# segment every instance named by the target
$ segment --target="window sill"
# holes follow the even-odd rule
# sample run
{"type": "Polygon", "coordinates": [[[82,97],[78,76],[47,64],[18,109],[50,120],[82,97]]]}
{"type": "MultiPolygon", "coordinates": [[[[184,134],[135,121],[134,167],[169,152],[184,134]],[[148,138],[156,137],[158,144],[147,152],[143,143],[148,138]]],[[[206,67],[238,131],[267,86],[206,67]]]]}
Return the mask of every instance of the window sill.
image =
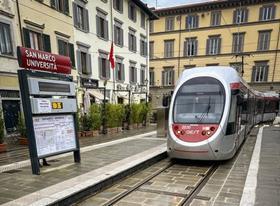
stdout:
{"type": "Polygon", "coordinates": [[[104,41],[108,41],[109,40],[97,35],[98,38],[104,41]]]}
{"type": "Polygon", "coordinates": [[[126,81],[122,80],[116,80],[117,83],[124,83],[126,81]]]}
{"type": "Polygon", "coordinates": [[[134,53],[138,52],[130,49],[128,50],[134,53]]]}
{"type": "Polygon", "coordinates": [[[122,45],[115,43],[115,45],[121,48],[123,48],[123,45],[122,45]]]}
{"type": "Polygon", "coordinates": [[[107,77],[104,77],[100,76],[100,78],[99,76],[100,80],[109,80],[111,78],[107,77]]]}
{"type": "Polygon", "coordinates": [[[123,11],[121,10],[117,10],[119,9],[114,8],[114,10],[121,14],[123,14],[123,11]]]}
{"type": "Polygon", "coordinates": [[[15,56],[11,55],[0,54],[0,57],[4,57],[5,58],[17,60],[17,58],[15,56]]]}
{"type": "Polygon", "coordinates": [[[89,33],[90,32],[81,28],[76,25],[74,27],[78,30],[85,33],[89,33]]]}

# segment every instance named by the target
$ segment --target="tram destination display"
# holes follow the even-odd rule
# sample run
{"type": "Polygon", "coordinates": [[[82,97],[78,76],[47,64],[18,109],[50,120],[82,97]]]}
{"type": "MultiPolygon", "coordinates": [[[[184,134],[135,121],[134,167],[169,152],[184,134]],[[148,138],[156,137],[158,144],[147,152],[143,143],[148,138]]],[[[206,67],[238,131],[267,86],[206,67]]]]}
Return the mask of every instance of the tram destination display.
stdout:
{"type": "Polygon", "coordinates": [[[37,116],[33,117],[34,130],[36,142],[38,157],[42,157],[46,155],[54,154],[68,151],[76,149],[75,132],[73,115],[51,115],[49,116],[37,116]]]}

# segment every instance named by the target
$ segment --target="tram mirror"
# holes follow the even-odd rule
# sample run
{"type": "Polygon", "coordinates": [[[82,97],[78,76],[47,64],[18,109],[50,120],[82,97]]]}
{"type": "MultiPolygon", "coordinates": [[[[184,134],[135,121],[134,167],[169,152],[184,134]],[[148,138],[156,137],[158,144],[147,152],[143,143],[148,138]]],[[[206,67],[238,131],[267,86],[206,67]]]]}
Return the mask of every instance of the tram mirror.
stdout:
{"type": "Polygon", "coordinates": [[[237,105],[242,105],[244,102],[242,97],[238,95],[237,98],[237,105]]]}

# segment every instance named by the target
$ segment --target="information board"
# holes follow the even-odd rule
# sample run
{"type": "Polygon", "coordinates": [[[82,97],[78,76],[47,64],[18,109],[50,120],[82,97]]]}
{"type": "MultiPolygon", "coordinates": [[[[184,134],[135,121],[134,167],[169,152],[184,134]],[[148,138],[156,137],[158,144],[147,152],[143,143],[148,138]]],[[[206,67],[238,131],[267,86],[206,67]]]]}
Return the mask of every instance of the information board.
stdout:
{"type": "Polygon", "coordinates": [[[75,149],[77,147],[76,144],[75,133],[74,120],[73,115],[61,115],[39,116],[33,116],[33,121],[35,137],[38,157],[64,152],[75,149]]]}

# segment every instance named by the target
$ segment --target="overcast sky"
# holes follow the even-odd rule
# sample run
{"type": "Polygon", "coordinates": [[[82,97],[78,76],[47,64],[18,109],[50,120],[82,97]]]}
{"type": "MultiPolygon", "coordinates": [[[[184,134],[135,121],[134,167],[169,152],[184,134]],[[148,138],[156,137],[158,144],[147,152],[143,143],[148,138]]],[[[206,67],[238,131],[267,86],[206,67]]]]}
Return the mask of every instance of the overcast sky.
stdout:
{"type": "Polygon", "coordinates": [[[156,1],[157,3],[157,7],[168,7],[180,5],[194,3],[210,1],[212,0],[141,0],[144,2],[148,4],[150,8],[151,7],[156,7],[156,1]]]}

